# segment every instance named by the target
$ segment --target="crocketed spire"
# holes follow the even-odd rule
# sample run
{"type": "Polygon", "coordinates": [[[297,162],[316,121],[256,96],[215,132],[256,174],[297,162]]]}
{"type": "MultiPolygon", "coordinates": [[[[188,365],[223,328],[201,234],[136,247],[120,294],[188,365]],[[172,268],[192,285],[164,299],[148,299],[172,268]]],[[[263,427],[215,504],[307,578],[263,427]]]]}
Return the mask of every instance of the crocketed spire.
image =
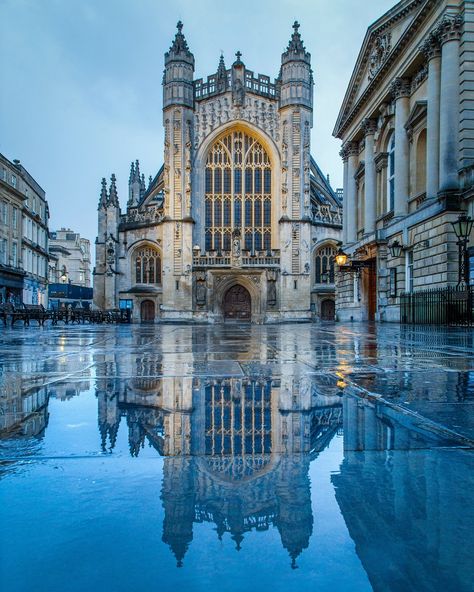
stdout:
{"type": "Polygon", "coordinates": [[[217,87],[219,91],[223,91],[227,89],[228,85],[228,81],[226,69],[224,59],[223,53],[221,53],[218,67],[216,77],[216,81],[217,87]]]}
{"type": "Polygon", "coordinates": [[[129,180],[129,184],[133,183],[135,173],[134,168],[134,164],[132,160],[131,166],[129,180]]]}
{"type": "Polygon", "coordinates": [[[177,58],[194,63],[194,56],[190,51],[186,40],[182,32],[183,24],[181,21],[178,21],[177,26],[177,32],[170,48],[169,52],[165,53],[165,61],[173,60],[177,58]]]}
{"type": "Polygon", "coordinates": [[[107,207],[107,198],[108,200],[107,191],[107,186],[106,179],[107,178],[103,177],[101,183],[101,189],[99,201],[98,209],[105,208],[107,207]]]}
{"type": "Polygon", "coordinates": [[[299,32],[300,24],[296,20],[293,25],[293,32],[291,38],[289,42],[286,51],[282,55],[282,63],[293,60],[303,60],[309,62],[310,60],[310,55],[311,54],[307,53],[299,32]]]}
{"type": "Polygon", "coordinates": [[[117,207],[119,206],[119,202],[118,197],[116,185],[116,178],[115,174],[111,174],[111,180],[109,192],[108,205],[110,204],[117,207]]]}

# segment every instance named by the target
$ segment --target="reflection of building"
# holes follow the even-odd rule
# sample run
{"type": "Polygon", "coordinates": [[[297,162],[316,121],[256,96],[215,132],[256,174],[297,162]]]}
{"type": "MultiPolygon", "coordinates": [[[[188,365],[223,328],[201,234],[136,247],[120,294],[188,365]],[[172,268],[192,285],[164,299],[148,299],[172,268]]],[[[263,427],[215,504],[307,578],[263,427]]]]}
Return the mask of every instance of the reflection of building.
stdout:
{"type": "Polygon", "coordinates": [[[471,500],[466,498],[466,492],[472,492],[472,452],[432,448],[437,440],[427,431],[423,432],[416,422],[410,426],[414,433],[401,424],[395,414],[391,417],[389,409],[360,402],[350,396],[344,406],[345,454],[339,472],[331,477],[338,503],[357,552],[374,590],[415,590],[422,592],[438,590],[472,591],[472,556],[474,512],[471,500]]]}
{"type": "Polygon", "coordinates": [[[400,317],[400,293],[457,284],[458,276],[458,260],[456,240],[451,223],[457,219],[460,209],[473,213],[474,178],[473,127],[474,101],[471,82],[474,72],[472,53],[466,49],[472,41],[471,23],[474,16],[474,7],[471,1],[402,0],[370,26],[365,37],[333,134],[343,141],[341,155],[344,162],[344,250],[359,263],[355,273],[343,273],[338,278],[338,317],[342,320],[381,320],[398,321],[400,317]],[[400,251],[387,248],[396,241],[404,248],[400,251]]]}
{"type": "Polygon", "coordinates": [[[296,23],[287,48],[282,55],[280,74],[274,82],[264,75],[256,75],[245,66],[238,51],[231,67],[227,69],[221,56],[217,71],[205,80],[194,80],[194,59],[178,22],[178,30],[165,60],[163,88],[164,164],[147,184],[137,161],[131,165],[127,209],[122,213],[114,174],[109,188],[103,178],[98,211],[98,231],[94,277],[94,302],[101,308],[129,307],[134,320],[178,319],[219,320],[227,318],[259,322],[318,317],[334,318],[334,255],[342,224],[341,202],[311,155],[311,139],[313,100],[313,78],[310,55],[305,48],[296,23]]]}
{"type": "Polygon", "coordinates": [[[274,379],[251,375],[240,378],[203,379],[188,377],[158,378],[166,366],[163,354],[136,355],[134,378],[118,381],[116,361],[112,359],[103,361],[103,378],[98,379],[99,426],[104,450],[114,448],[121,417],[126,417],[131,455],[138,455],[146,441],[165,456],[162,495],[165,514],[162,539],[170,546],[180,566],[193,537],[193,524],[203,522],[214,522],[219,538],[228,532],[239,550],[246,532],[276,527],[295,567],[296,557],[308,546],[313,524],[308,473],[309,463],[328,443],[342,422],[342,410],[337,385],[325,378],[299,378],[287,375],[274,379]]]}
{"type": "Polygon", "coordinates": [[[17,303],[21,302],[47,304],[48,244],[48,225],[49,213],[44,191],[20,163],[17,159],[11,162],[0,153],[0,304],[7,301],[17,303]]]}
{"type": "Polygon", "coordinates": [[[17,373],[8,373],[1,376],[0,387],[0,436],[9,433],[24,436],[37,436],[41,434],[47,425],[49,415],[47,409],[49,393],[47,387],[41,387],[29,386],[25,380],[17,373]]]}

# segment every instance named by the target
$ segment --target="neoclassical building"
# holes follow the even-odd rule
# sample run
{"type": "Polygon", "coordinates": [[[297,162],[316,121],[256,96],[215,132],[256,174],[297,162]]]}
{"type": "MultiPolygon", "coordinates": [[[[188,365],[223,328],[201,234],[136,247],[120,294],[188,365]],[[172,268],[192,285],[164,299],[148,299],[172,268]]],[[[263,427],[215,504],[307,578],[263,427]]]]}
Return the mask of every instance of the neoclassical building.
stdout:
{"type": "Polygon", "coordinates": [[[341,320],[400,320],[400,292],[415,292],[425,289],[456,285],[458,281],[458,249],[452,224],[463,210],[473,215],[474,173],[474,3],[462,0],[402,0],[368,28],[335,126],[334,135],[343,141],[341,154],[344,164],[344,212],[343,247],[353,264],[351,269],[338,274],[337,316],[341,320]],[[389,248],[395,243],[401,246],[397,251],[389,248]]]}
{"type": "Polygon", "coordinates": [[[137,161],[131,166],[128,201],[125,211],[121,211],[114,174],[109,187],[103,178],[99,206],[99,219],[94,277],[94,298],[96,306],[104,308],[130,307],[134,321],[187,320],[210,322],[233,319],[260,323],[334,317],[334,252],[342,234],[342,204],[310,153],[314,86],[310,57],[304,46],[296,22],[290,42],[282,56],[279,77],[272,82],[268,76],[256,75],[244,65],[240,51],[229,70],[221,56],[216,73],[204,79],[194,80],[194,59],[178,22],[178,30],[165,60],[163,86],[164,164],[147,184],[137,161]]]}

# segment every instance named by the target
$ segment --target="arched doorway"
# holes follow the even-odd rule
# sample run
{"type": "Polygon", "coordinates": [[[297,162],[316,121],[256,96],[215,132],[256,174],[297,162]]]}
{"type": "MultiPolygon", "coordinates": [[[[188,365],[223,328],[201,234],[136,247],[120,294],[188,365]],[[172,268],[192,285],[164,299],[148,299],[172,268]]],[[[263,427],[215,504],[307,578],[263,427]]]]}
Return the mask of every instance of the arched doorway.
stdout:
{"type": "Polygon", "coordinates": [[[140,312],[140,316],[141,322],[154,322],[155,318],[155,303],[151,300],[145,300],[141,302],[140,312]]]}
{"type": "Polygon", "coordinates": [[[231,287],[225,294],[223,304],[224,320],[235,320],[250,321],[251,317],[251,298],[247,289],[238,284],[231,287]]]}
{"type": "Polygon", "coordinates": [[[327,299],[321,302],[321,319],[324,320],[334,320],[335,316],[335,303],[333,300],[327,299]]]}

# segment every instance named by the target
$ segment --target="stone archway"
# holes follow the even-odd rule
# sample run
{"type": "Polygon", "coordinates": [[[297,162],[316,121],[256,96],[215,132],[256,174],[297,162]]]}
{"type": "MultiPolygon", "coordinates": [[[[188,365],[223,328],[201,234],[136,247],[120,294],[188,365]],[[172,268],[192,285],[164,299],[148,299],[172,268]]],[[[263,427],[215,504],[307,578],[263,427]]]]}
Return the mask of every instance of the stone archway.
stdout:
{"type": "Polygon", "coordinates": [[[239,284],[235,284],[226,291],[223,300],[223,313],[225,321],[234,320],[247,321],[247,322],[251,321],[251,297],[249,291],[243,286],[239,284]]]}

